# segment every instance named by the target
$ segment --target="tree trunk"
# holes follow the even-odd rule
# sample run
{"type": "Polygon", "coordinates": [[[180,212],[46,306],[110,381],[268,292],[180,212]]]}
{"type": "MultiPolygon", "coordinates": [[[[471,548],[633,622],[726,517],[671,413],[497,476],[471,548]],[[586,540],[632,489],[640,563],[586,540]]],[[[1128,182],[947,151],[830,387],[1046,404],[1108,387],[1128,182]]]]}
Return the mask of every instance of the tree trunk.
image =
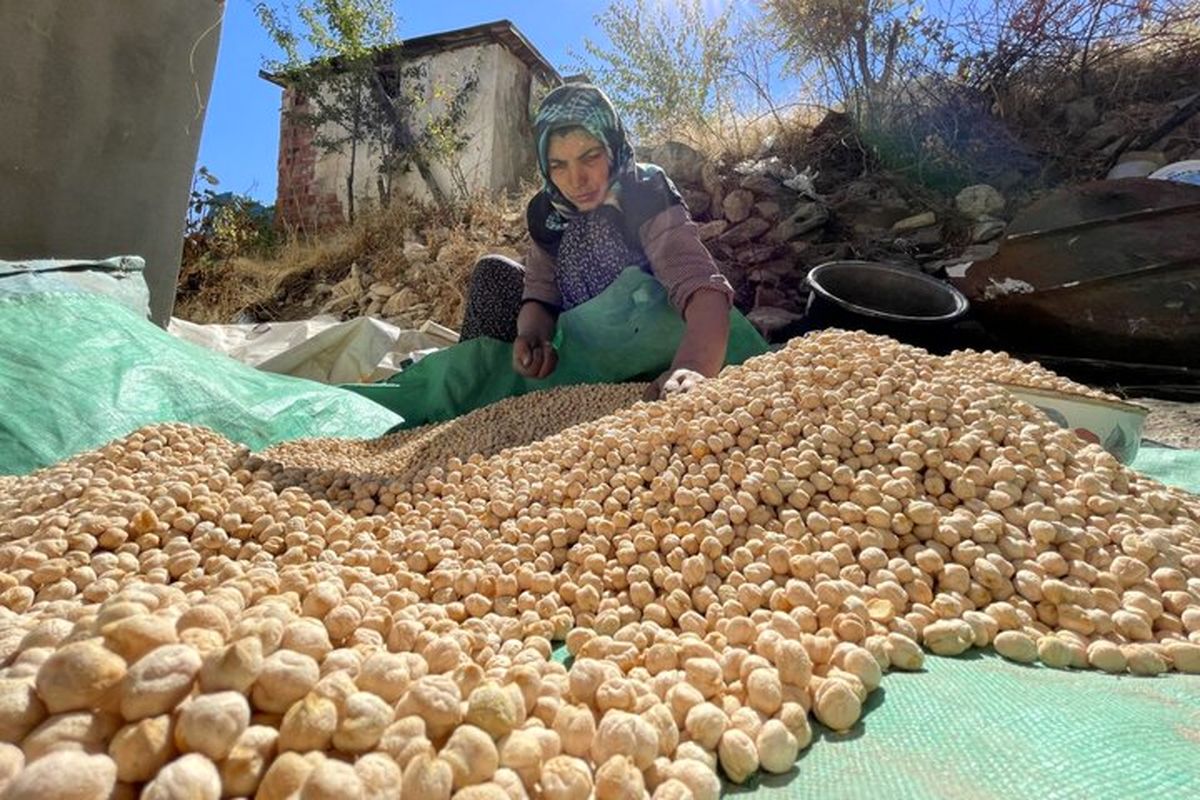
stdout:
{"type": "Polygon", "coordinates": [[[353,224],[355,220],[355,208],[354,183],[356,168],[357,146],[357,138],[351,138],[350,164],[347,179],[347,210],[349,223],[353,224]]]}

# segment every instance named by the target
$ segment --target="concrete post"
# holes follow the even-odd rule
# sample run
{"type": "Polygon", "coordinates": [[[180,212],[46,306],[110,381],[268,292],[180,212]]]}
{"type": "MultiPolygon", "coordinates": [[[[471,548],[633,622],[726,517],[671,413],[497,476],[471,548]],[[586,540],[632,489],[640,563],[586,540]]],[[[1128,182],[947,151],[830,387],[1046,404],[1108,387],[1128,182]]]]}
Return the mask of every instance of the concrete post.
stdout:
{"type": "Polygon", "coordinates": [[[153,320],[164,325],[173,308],[187,204],[216,59],[224,0],[45,0],[24,2],[0,1],[0,240],[0,258],[144,256],[153,320]]]}

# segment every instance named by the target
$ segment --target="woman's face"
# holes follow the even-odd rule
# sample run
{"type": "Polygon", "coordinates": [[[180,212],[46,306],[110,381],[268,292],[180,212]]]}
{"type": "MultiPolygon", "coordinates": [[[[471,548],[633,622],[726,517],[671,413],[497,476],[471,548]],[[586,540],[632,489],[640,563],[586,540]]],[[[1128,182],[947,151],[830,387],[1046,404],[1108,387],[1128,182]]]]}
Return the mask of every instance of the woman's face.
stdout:
{"type": "Polygon", "coordinates": [[[576,128],[550,137],[547,153],[550,179],[558,190],[581,212],[588,212],[600,206],[604,201],[607,194],[610,172],[610,168],[604,144],[583,130],[576,128]]]}

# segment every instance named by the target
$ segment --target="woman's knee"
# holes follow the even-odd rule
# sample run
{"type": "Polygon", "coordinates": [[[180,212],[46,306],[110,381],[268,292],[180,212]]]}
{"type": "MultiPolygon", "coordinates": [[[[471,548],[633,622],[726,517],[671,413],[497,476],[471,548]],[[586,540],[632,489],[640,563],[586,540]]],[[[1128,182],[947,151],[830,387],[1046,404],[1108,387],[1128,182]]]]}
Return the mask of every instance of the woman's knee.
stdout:
{"type": "Polygon", "coordinates": [[[471,274],[471,282],[489,284],[523,281],[524,275],[524,267],[516,261],[501,255],[485,255],[476,261],[471,274]]]}

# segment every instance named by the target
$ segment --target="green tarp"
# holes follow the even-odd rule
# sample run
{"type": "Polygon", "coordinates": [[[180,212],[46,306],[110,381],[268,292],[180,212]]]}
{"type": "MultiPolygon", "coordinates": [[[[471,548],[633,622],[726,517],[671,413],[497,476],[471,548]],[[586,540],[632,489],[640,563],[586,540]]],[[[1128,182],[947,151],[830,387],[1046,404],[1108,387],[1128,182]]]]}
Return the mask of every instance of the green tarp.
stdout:
{"type": "Polygon", "coordinates": [[[301,379],[261,372],[227,357],[177,339],[111,299],[94,293],[0,293],[0,474],[23,474],[125,435],[139,427],[158,422],[177,421],[208,427],[256,450],[284,440],[312,437],[374,437],[399,423],[401,419],[383,407],[341,389],[301,379]]]}
{"type": "Polygon", "coordinates": [[[1166,484],[1178,487],[1200,495],[1200,451],[1142,446],[1131,466],[1136,470],[1159,480],[1166,484]]]}
{"type": "MultiPolygon", "coordinates": [[[[684,331],[683,319],[668,303],[665,291],[650,275],[631,267],[597,298],[560,315],[555,344],[560,356],[556,371],[543,380],[530,380],[519,375],[512,369],[512,345],[492,339],[473,339],[432,354],[383,383],[346,385],[403,416],[403,428],[444,421],[508,397],[558,386],[654,379],[669,366],[684,331]]],[[[736,364],[767,351],[766,342],[739,312],[733,311],[726,364],[736,364]]]]}

